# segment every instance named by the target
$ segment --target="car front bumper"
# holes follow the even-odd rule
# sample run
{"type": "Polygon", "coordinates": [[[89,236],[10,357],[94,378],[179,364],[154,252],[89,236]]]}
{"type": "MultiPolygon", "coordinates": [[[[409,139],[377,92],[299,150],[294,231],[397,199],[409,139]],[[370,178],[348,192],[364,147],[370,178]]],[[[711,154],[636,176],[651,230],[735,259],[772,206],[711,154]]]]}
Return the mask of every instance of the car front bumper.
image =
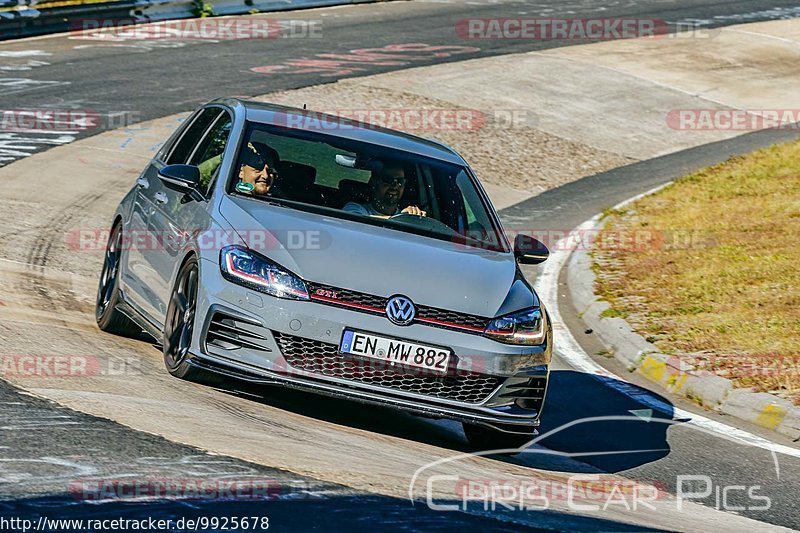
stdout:
{"type": "Polygon", "coordinates": [[[442,329],[420,324],[396,326],[386,318],[314,302],[278,299],[231,283],[222,278],[215,263],[203,260],[197,318],[191,364],[222,375],[257,383],[272,384],[370,403],[389,406],[427,417],[446,418],[483,425],[510,432],[527,432],[538,426],[548,380],[552,345],[552,332],[548,332],[546,343],[539,346],[520,346],[506,345],[479,335],[442,329]],[[345,328],[448,348],[453,351],[454,362],[447,376],[427,376],[414,369],[374,368],[375,361],[353,361],[351,356],[337,352],[345,328]]]}

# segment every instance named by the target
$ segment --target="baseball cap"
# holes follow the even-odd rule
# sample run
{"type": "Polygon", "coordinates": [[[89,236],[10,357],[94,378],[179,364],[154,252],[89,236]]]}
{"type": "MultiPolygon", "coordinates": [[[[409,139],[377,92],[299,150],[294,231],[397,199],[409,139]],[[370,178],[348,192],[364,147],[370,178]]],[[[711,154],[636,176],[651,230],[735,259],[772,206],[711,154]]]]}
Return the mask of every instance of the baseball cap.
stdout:
{"type": "Polygon", "coordinates": [[[266,165],[273,165],[280,161],[277,151],[263,143],[257,142],[248,142],[242,151],[240,157],[240,163],[249,166],[253,168],[260,169],[266,165]]]}

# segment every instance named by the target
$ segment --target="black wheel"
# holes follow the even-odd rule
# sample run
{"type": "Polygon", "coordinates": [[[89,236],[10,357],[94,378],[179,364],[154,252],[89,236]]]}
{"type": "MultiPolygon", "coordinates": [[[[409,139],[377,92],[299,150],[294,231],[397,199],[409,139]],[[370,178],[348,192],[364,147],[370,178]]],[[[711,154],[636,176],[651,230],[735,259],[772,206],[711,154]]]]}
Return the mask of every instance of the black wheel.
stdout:
{"type": "Polygon", "coordinates": [[[173,289],[168,308],[164,330],[163,351],[165,365],[170,374],[181,379],[192,381],[209,381],[209,373],[188,364],[189,354],[195,323],[199,277],[198,261],[193,256],[186,263],[179,272],[173,289]]]}
{"type": "MultiPolygon", "coordinates": [[[[521,448],[532,440],[535,436],[533,432],[524,434],[512,433],[508,433],[483,426],[466,423],[462,423],[463,429],[468,442],[473,447],[480,451],[521,448]]],[[[508,455],[513,455],[521,451],[521,449],[516,451],[501,452],[508,455]]]]}
{"type": "Polygon", "coordinates": [[[116,309],[119,298],[119,269],[121,260],[122,244],[122,225],[120,223],[114,226],[110,234],[104,259],[104,263],[99,283],[96,304],[96,320],[100,329],[107,332],[127,336],[138,336],[143,330],[127,317],[116,309]]]}

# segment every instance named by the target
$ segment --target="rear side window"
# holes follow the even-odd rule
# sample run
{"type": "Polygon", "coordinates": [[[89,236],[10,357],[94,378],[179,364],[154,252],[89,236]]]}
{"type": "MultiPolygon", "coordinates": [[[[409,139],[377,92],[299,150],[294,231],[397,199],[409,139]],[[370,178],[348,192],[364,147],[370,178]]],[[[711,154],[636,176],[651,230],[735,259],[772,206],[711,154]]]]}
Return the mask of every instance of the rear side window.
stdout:
{"type": "Polygon", "coordinates": [[[168,164],[184,164],[186,163],[205,132],[222,111],[220,108],[207,108],[202,111],[185,131],[174,147],[166,162],[168,164]]]}
{"type": "Polygon", "coordinates": [[[216,178],[222,161],[222,157],[230,134],[232,123],[231,117],[227,112],[223,112],[215,121],[206,135],[200,142],[188,163],[199,167],[201,174],[200,184],[201,186],[201,192],[205,195],[216,178]]]}

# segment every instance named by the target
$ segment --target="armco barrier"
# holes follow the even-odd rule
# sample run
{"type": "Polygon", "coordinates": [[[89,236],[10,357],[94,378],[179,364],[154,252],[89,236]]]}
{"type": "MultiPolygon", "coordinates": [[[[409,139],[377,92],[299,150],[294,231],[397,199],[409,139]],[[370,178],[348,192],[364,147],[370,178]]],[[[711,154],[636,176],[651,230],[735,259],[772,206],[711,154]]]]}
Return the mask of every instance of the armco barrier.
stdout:
{"type": "MultiPolygon", "coordinates": [[[[266,12],[328,6],[355,3],[360,3],[374,0],[216,0],[205,2],[212,7],[214,15],[224,16],[229,15],[237,15],[255,12],[266,12]]],[[[136,0],[131,15],[144,21],[158,21],[183,18],[188,18],[196,16],[197,3],[190,0],[136,0]]]]}
{"type": "Polygon", "coordinates": [[[83,19],[129,19],[139,23],[143,23],[196,17],[201,4],[210,7],[214,15],[237,15],[250,13],[299,9],[368,2],[375,0],[169,0],[121,0],[113,2],[97,0],[0,0],[0,40],[4,40],[67,31],[75,28],[75,23],[83,19]]]}
{"type": "Polygon", "coordinates": [[[70,25],[70,21],[87,18],[102,18],[117,19],[131,17],[131,10],[135,4],[134,0],[123,0],[115,2],[100,2],[89,0],[45,0],[37,2],[36,0],[0,0],[0,40],[67,31],[70,25]]]}

